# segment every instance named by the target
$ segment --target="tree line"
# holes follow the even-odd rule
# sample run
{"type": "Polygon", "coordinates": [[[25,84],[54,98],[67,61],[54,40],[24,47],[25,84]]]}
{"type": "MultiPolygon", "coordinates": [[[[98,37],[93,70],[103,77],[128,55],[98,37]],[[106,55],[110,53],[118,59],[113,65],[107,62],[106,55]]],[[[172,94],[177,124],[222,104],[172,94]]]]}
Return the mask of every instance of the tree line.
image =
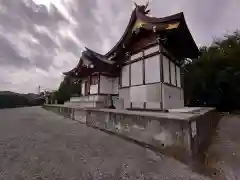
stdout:
{"type": "Polygon", "coordinates": [[[41,105],[45,102],[44,101],[43,99],[37,99],[37,95],[31,94],[20,94],[12,92],[7,91],[3,91],[1,92],[0,93],[0,109],[7,108],[15,108],[19,107],[32,106],[41,105]]]}
{"type": "Polygon", "coordinates": [[[200,58],[191,62],[191,63],[184,64],[183,68],[184,72],[184,85],[185,101],[186,105],[191,106],[211,106],[216,107],[220,110],[227,111],[238,109],[240,109],[240,42],[240,31],[237,31],[230,34],[226,35],[220,39],[215,39],[210,47],[205,46],[200,48],[201,54],[200,58]]]}

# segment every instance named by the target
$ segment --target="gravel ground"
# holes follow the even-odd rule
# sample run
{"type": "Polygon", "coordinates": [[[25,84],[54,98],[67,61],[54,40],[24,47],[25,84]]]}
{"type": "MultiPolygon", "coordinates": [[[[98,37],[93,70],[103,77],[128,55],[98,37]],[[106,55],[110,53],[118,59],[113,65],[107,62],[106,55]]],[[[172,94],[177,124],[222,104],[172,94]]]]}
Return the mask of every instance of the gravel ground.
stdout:
{"type": "Polygon", "coordinates": [[[41,107],[32,107],[28,108],[23,108],[0,110],[0,180],[23,180],[34,179],[38,180],[47,179],[52,180],[99,179],[138,179],[185,180],[189,179],[193,180],[198,179],[206,180],[208,178],[193,172],[185,165],[175,160],[160,154],[157,155],[152,151],[129,142],[117,137],[91,128],[42,109],[41,107]]]}
{"type": "Polygon", "coordinates": [[[219,180],[239,180],[240,178],[240,123],[240,115],[225,115],[221,120],[216,131],[216,133],[214,137],[211,145],[207,153],[206,161],[206,165],[209,167],[217,169],[214,179],[219,180]]]}

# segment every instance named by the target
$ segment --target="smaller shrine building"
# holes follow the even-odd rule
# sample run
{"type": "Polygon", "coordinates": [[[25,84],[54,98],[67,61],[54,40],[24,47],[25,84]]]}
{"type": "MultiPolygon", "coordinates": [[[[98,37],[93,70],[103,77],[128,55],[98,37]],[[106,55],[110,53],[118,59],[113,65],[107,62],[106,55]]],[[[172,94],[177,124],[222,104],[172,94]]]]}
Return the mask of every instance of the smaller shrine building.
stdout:
{"type": "Polygon", "coordinates": [[[136,6],[131,15],[129,23],[123,35],[114,47],[107,53],[103,55],[86,48],[82,53],[81,57],[76,67],[64,74],[79,82],[79,89],[81,96],[77,97],[73,97],[65,104],[69,104],[81,107],[104,108],[112,106],[118,109],[163,110],[180,108],[184,107],[184,99],[180,71],[180,67],[186,58],[194,59],[199,57],[200,53],[188,28],[183,13],[180,13],[166,17],[160,18],[146,16],[149,12],[146,6],[136,6]]]}

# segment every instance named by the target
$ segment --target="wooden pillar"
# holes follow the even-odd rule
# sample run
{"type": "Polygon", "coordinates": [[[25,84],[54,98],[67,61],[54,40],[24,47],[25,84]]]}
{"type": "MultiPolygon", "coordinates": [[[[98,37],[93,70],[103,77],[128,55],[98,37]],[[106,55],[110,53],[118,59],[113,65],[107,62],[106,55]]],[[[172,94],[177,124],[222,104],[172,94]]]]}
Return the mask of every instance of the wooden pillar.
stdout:
{"type": "Polygon", "coordinates": [[[169,61],[168,59],[169,65],[169,80],[170,84],[172,84],[171,75],[171,61],[168,57],[169,61]]]}
{"type": "Polygon", "coordinates": [[[131,62],[129,65],[129,88],[131,85],[131,62]]]}
{"type": "MultiPolygon", "coordinates": [[[[129,90],[130,92],[131,82],[131,62],[129,65],[129,90]]],[[[130,108],[132,108],[132,104],[131,97],[130,95],[130,108]]],[[[130,56],[130,58],[131,58],[131,57],[130,56]]]]}
{"type": "Polygon", "coordinates": [[[160,69],[159,67],[160,71],[160,81],[163,82],[164,82],[164,77],[163,62],[163,48],[161,44],[160,43],[159,41],[159,45],[160,57],[159,56],[160,60],[159,58],[160,62],[159,65],[160,63],[160,69]]]}
{"type": "Polygon", "coordinates": [[[100,94],[100,86],[101,84],[100,79],[100,75],[102,74],[98,73],[98,94],[100,94]]]}
{"type": "Polygon", "coordinates": [[[177,79],[177,69],[176,65],[177,67],[176,63],[174,67],[175,67],[175,80],[176,86],[178,86],[177,79]]]}
{"type": "Polygon", "coordinates": [[[144,49],[142,52],[142,62],[143,60],[142,67],[142,71],[143,75],[142,73],[143,77],[143,85],[145,85],[146,84],[145,79],[145,56],[144,58],[145,54],[144,49]]]}

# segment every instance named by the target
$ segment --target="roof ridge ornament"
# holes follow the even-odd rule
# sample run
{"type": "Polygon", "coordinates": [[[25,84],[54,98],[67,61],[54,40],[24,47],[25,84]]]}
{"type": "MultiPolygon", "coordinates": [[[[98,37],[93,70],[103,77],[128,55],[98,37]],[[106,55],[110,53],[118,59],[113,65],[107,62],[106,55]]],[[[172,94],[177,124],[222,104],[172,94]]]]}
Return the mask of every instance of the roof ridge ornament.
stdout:
{"type": "Polygon", "coordinates": [[[142,13],[147,14],[151,11],[146,9],[148,8],[148,7],[151,0],[147,0],[146,4],[144,5],[138,5],[135,1],[137,0],[132,0],[133,5],[134,5],[136,6],[132,8],[137,9],[138,7],[141,12],[142,10],[142,13]]]}

